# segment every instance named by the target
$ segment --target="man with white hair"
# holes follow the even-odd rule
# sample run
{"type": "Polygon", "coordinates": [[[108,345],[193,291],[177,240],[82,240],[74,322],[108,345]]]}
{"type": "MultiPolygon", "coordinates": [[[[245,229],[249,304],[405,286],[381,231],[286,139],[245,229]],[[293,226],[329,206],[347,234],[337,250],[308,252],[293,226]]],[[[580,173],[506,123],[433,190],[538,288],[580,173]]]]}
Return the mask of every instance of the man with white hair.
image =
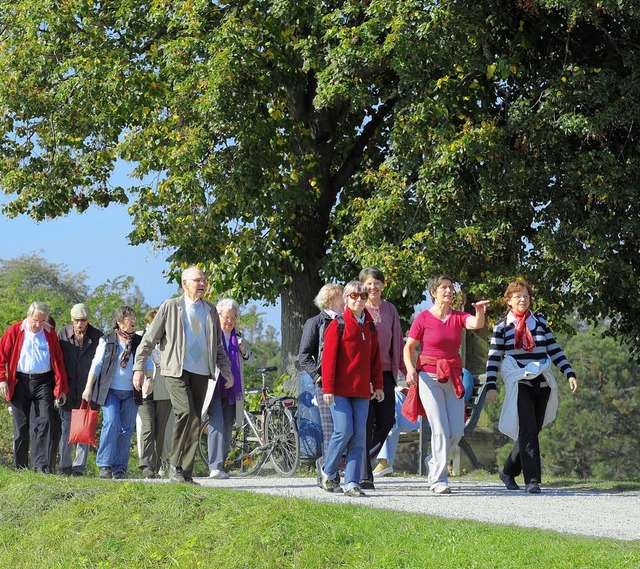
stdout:
{"type": "Polygon", "coordinates": [[[198,444],[199,426],[208,385],[215,386],[221,374],[227,388],[233,384],[230,362],[223,345],[221,327],[216,307],[203,299],[207,289],[207,278],[197,266],[191,266],[182,272],[183,295],[165,301],[146,331],[136,354],[133,383],[136,389],[141,389],[145,378],[144,370],[147,360],[156,346],[160,356],[160,372],[164,377],[174,411],[174,422],[170,460],[170,482],[193,482],[193,466],[198,444]]]}
{"type": "Polygon", "coordinates": [[[32,461],[35,471],[44,473],[48,472],[52,442],[50,424],[56,398],[59,405],[65,405],[68,388],[67,375],[65,370],[62,352],[56,333],[47,322],[50,310],[46,303],[34,301],[30,306],[25,319],[10,326],[0,339],[0,395],[10,402],[14,428],[14,467],[18,469],[29,467],[30,418],[33,407],[35,426],[32,453],[32,461]]]}
{"type": "Polygon", "coordinates": [[[70,313],[72,323],[61,328],[58,334],[68,377],[69,391],[66,404],[59,410],[62,421],[62,430],[60,444],[60,474],[67,475],[81,476],[85,473],[89,444],[76,444],[75,459],[73,453],[73,445],[68,442],[71,420],[71,410],[80,408],[82,400],[82,394],[86,386],[88,376],[95,353],[103,333],[89,323],[90,311],[86,304],[80,303],[72,307],[70,313]]]}

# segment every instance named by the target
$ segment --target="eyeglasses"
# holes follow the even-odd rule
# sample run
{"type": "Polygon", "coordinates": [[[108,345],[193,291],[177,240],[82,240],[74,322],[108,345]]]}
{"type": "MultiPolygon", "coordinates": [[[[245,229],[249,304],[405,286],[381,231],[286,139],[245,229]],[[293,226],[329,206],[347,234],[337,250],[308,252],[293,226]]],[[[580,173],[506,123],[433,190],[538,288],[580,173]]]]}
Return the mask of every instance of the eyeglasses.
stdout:
{"type": "Polygon", "coordinates": [[[186,280],[189,280],[193,282],[205,284],[207,283],[207,279],[205,278],[190,278],[186,280]]]}
{"type": "Polygon", "coordinates": [[[237,320],[237,316],[225,316],[221,315],[221,319],[225,321],[235,321],[237,320]]]}
{"type": "Polygon", "coordinates": [[[515,293],[517,294],[513,294],[511,298],[513,299],[520,300],[528,300],[530,297],[530,295],[526,294],[519,294],[515,293]]]}
{"type": "Polygon", "coordinates": [[[369,299],[368,298],[369,294],[368,292],[364,292],[360,293],[353,292],[348,295],[352,300],[356,300],[359,298],[363,300],[369,299]]]}

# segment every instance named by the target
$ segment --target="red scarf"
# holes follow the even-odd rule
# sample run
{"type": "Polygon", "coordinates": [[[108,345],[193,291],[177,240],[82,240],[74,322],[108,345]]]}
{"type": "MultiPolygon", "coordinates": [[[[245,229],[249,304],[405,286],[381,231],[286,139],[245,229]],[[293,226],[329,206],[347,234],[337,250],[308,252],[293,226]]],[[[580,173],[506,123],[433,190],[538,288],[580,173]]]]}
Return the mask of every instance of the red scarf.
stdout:
{"type": "Polygon", "coordinates": [[[516,319],[515,330],[514,345],[515,349],[522,349],[530,353],[536,346],[529,328],[526,323],[527,318],[531,315],[531,311],[527,310],[524,314],[519,314],[513,311],[510,311],[516,319]]]}

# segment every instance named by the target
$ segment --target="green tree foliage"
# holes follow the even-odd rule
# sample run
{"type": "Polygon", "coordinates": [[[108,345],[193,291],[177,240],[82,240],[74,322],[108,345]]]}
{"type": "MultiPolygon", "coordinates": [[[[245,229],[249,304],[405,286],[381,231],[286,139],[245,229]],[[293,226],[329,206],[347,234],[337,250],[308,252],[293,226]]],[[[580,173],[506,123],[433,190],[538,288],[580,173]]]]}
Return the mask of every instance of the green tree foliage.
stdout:
{"type": "Polygon", "coordinates": [[[557,419],[552,428],[543,430],[541,434],[541,449],[546,470],[556,475],[577,476],[581,478],[618,479],[633,479],[637,476],[640,459],[640,447],[637,443],[640,430],[640,372],[636,364],[630,360],[629,350],[609,337],[602,337],[601,330],[592,330],[579,333],[566,341],[565,353],[570,360],[580,382],[580,391],[572,397],[566,381],[559,377],[561,402],[557,419]]]}
{"type": "Polygon", "coordinates": [[[87,272],[71,273],[65,264],[53,264],[37,254],[30,254],[7,260],[0,259],[0,297],[4,299],[0,306],[0,327],[2,332],[10,325],[25,318],[28,307],[35,300],[46,302],[51,310],[51,315],[56,321],[57,328],[71,322],[70,310],[73,305],[80,302],[86,303],[92,311],[91,324],[104,331],[111,330],[115,308],[123,304],[129,304],[135,309],[141,322],[148,307],[140,290],[131,276],[119,276],[100,285],[92,291],[87,287],[87,272]]]}
{"type": "Polygon", "coordinates": [[[295,353],[303,321],[314,312],[311,301],[324,279],[350,279],[362,265],[376,264],[388,275],[388,296],[405,313],[422,298],[426,275],[439,270],[452,273],[466,291],[495,299],[507,279],[522,274],[538,284],[539,305],[556,328],[574,306],[587,318],[612,317],[612,333],[640,339],[640,295],[636,259],[640,244],[638,210],[640,84],[638,75],[640,21],[634,2],[553,0],[426,2],[419,0],[250,0],[225,4],[202,0],[140,3],[32,0],[11,0],[0,8],[0,185],[13,199],[6,214],[26,213],[38,219],[130,199],[125,190],[108,182],[118,158],[137,165],[133,175],[142,181],[132,188],[133,244],[149,241],[172,249],[176,268],[196,262],[206,263],[216,291],[232,290],[237,299],[281,297],[283,353],[295,353]]]}
{"type": "Polygon", "coordinates": [[[55,264],[36,254],[30,254],[11,259],[0,259],[0,296],[3,300],[0,304],[0,330],[4,331],[10,325],[25,318],[28,307],[34,301],[46,302],[57,325],[66,324],[69,319],[69,310],[72,305],[87,297],[88,289],[86,283],[87,275],[84,271],[72,274],[65,265],[55,264]]]}

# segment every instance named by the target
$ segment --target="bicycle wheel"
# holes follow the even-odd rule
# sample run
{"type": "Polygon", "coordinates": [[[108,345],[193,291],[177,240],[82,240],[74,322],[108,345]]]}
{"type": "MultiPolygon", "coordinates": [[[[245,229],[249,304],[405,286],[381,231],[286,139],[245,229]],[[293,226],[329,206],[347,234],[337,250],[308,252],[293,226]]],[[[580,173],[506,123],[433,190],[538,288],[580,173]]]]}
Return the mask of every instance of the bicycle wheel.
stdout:
{"type": "Polygon", "coordinates": [[[204,419],[201,424],[199,432],[198,453],[208,470],[208,427],[209,424],[208,419],[204,419]]]}
{"type": "Polygon", "coordinates": [[[289,477],[294,475],[299,465],[300,458],[299,443],[299,437],[294,418],[290,410],[284,407],[273,407],[269,412],[266,418],[266,436],[268,445],[271,449],[270,456],[271,463],[278,474],[283,477],[289,477]]]}
{"type": "Polygon", "coordinates": [[[227,472],[233,476],[248,476],[255,473],[260,470],[266,458],[266,446],[262,445],[260,434],[260,425],[261,417],[255,416],[250,420],[245,411],[245,418],[241,428],[234,426],[229,454],[225,463],[225,468],[227,472]]]}

